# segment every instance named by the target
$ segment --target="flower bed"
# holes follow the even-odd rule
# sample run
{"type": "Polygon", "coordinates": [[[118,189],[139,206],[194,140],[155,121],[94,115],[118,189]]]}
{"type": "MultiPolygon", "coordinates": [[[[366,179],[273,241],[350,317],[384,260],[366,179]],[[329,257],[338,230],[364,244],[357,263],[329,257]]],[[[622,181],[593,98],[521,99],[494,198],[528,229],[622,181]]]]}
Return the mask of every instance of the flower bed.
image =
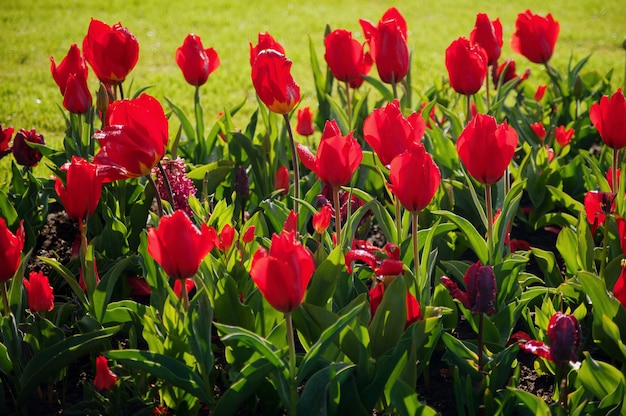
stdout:
{"type": "Polygon", "coordinates": [[[626,290],[623,263],[626,235],[620,149],[626,145],[626,104],[622,91],[611,89],[610,74],[583,71],[588,57],[562,71],[550,64],[560,27],[550,14],[519,13],[510,42],[511,50],[546,72],[551,82],[534,90],[526,84],[531,72],[517,73],[514,60],[503,58],[502,22],[478,13],[473,31],[450,44],[445,53],[448,82],[418,95],[411,85],[407,23],[398,9],[390,7],[377,23],[360,19],[364,42],[343,29],[327,30],[323,66],[311,47],[317,108],[298,108],[301,92],[284,49],[269,33],[260,33],[256,45],[250,44],[250,74],[260,104],[244,128],[232,122],[240,106],[227,110],[210,126],[204,116],[199,92],[220,65],[218,53],[191,33],[176,52],[176,62],[195,93],[191,117],[174,102],[161,103],[144,89],[127,91],[125,80],[137,62],[139,44],[127,27],[92,20],[81,47],[74,43],[60,63],[52,62],[51,73],[61,92],[67,129],[62,149],[50,148],[38,132],[0,127],[0,153],[13,158],[9,188],[0,194],[1,271],[0,376],[3,388],[0,405],[3,414],[54,412],[89,414],[335,414],[622,413],[626,384],[623,373],[626,290]],[[35,177],[31,168],[45,162],[55,174],[53,178],[35,177]],[[94,95],[87,86],[88,63],[101,85],[94,95]],[[181,126],[174,138],[168,135],[170,124],[181,126]]]}

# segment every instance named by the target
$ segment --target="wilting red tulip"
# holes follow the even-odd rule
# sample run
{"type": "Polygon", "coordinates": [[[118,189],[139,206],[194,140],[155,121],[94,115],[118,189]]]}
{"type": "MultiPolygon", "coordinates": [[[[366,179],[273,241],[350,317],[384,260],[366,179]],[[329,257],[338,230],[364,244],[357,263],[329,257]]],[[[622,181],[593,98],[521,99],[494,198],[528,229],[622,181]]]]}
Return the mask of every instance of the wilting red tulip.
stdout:
{"type": "Polygon", "coordinates": [[[260,52],[267,49],[271,49],[276,51],[284,55],[286,55],[285,51],[283,46],[278,42],[267,32],[263,34],[261,33],[258,34],[258,42],[256,46],[253,46],[251,42],[249,43],[250,49],[250,66],[252,67],[256,58],[260,52]]]}
{"type": "Polygon", "coordinates": [[[86,80],[79,76],[75,76],[74,74],[70,74],[67,80],[67,83],[64,95],[63,106],[70,112],[76,114],[84,114],[91,108],[92,102],[92,96],[89,90],[86,80]]]}
{"type": "Polygon", "coordinates": [[[79,48],[76,44],[72,44],[66,57],[65,56],[57,67],[53,57],[50,57],[51,65],[51,73],[55,82],[58,86],[62,95],[65,95],[66,88],[68,79],[71,74],[86,81],[88,77],[88,68],[79,48]]]}
{"type": "Polygon", "coordinates": [[[555,138],[557,143],[562,147],[568,145],[571,141],[575,132],[575,130],[571,128],[568,129],[564,126],[558,126],[555,130],[555,138]]]}
{"type": "Polygon", "coordinates": [[[49,282],[48,277],[40,271],[38,272],[31,271],[29,275],[29,279],[23,279],[24,286],[27,292],[29,309],[33,312],[40,312],[51,311],[54,307],[54,300],[53,289],[49,282]]]}
{"type": "Polygon", "coordinates": [[[253,257],[250,275],[264,297],[274,308],[283,313],[289,313],[299,307],[303,300],[307,286],[313,274],[315,266],[312,254],[296,240],[296,233],[284,230],[279,234],[273,234],[269,251],[260,247],[253,257]]]}
{"type": "Polygon", "coordinates": [[[334,188],[347,184],[358,167],[362,159],[362,151],[360,146],[351,133],[346,136],[342,135],[335,121],[327,121],[318,148],[317,154],[314,156],[308,148],[300,144],[297,145],[297,150],[303,164],[312,171],[315,172],[322,182],[334,188]]]}
{"type": "Polygon", "coordinates": [[[560,26],[558,22],[554,20],[550,13],[545,17],[534,14],[529,9],[522,13],[518,14],[515,24],[515,31],[512,36],[511,41],[511,50],[522,55],[532,62],[542,64],[546,64],[552,56],[556,42],[559,36],[560,26]]]}
{"type": "Polygon", "coordinates": [[[541,142],[543,142],[546,136],[546,131],[544,126],[542,122],[538,122],[530,124],[530,127],[538,138],[539,138],[541,142]]]}
{"type": "Polygon", "coordinates": [[[393,243],[387,243],[383,249],[366,244],[361,246],[356,239],[352,248],[345,256],[345,264],[348,273],[352,273],[352,263],[355,261],[360,261],[368,265],[376,276],[388,283],[394,278],[399,275],[404,274],[404,264],[400,258],[400,247],[393,243]],[[383,253],[387,257],[382,257],[383,253]]]}
{"type": "Polygon", "coordinates": [[[350,83],[354,82],[363,75],[367,75],[372,65],[372,60],[370,55],[364,51],[363,44],[354,39],[351,32],[343,29],[336,29],[327,35],[324,41],[325,45],[325,53],[324,57],[334,77],[339,81],[350,83]]]}
{"type": "Polygon", "coordinates": [[[19,267],[21,260],[21,254],[24,246],[25,238],[25,233],[23,225],[23,220],[20,221],[20,224],[14,235],[7,226],[5,219],[0,216],[0,283],[3,283],[11,279],[14,275],[19,267]]]}
{"type": "Polygon", "coordinates": [[[410,212],[416,213],[428,206],[435,194],[439,186],[441,179],[441,174],[439,169],[430,155],[426,151],[425,147],[420,143],[415,143],[410,145],[407,150],[393,159],[390,165],[390,182],[389,186],[394,195],[398,198],[401,204],[410,212]]]}
{"type": "Polygon", "coordinates": [[[111,180],[123,179],[142,176],[149,174],[154,166],[158,163],[165,153],[168,141],[168,121],[161,105],[156,99],[146,94],[142,94],[138,98],[115,101],[110,105],[106,115],[106,127],[102,130],[95,133],[94,138],[98,139],[101,148],[94,158],[94,163],[107,167],[107,177],[111,180]]]}
{"type": "Polygon", "coordinates": [[[453,297],[461,302],[465,308],[471,310],[473,314],[480,313],[484,313],[492,316],[495,312],[494,304],[496,300],[497,291],[497,287],[495,275],[491,266],[483,266],[480,261],[471,265],[467,270],[464,276],[464,281],[466,288],[465,292],[459,289],[456,283],[446,276],[442,276],[441,280],[444,285],[450,292],[453,297]]]}
{"type": "Polygon", "coordinates": [[[501,49],[503,44],[502,31],[502,27],[499,18],[493,21],[490,20],[486,13],[477,13],[475,26],[470,35],[470,42],[477,44],[485,50],[488,58],[488,64],[492,66],[496,65],[501,53],[501,49]]]}
{"type": "Polygon", "coordinates": [[[601,98],[599,103],[594,103],[589,110],[589,116],[591,121],[598,131],[606,146],[618,150],[626,146],[626,102],[620,87],[611,97],[605,96],[601,98]]]}
{"type": "Polygon", "coordinates": [[[298,110],[297,119],[296,132],[303,136],[309,136],[314,134],[315,130],[313,123],[313,117],[311,112],[310,107],[305,107],[298,110]]]}
{"type": "MultiPolygon", "coordinates": [[[[407,317],[405,328],[409,326],[413,323],[423,318],[422,312],[419,304],[414,295],[407,291],[406,299],[407,317]]],[[[370,312],[372,317],[373,317],[381,303],[384,295],[385,286],[382,282],[376,281],[368,293],[370,300],[370,312]]]]}
{"type": "Polygon", "coordinates": [[[405,19],[395,7],[391,7],[383,15],[376,27],[372,22],[362,19],[359,20],[361,26],[370,48],[370,52],[373,59],[376,64],[379,76],[384,83],[397,83],[402,81],[408,73],[409,65],[409,56],[407,42],[407,27],[405,19]]]}
{"type": "Polygon", "coordinates": [[[91,65],[96,75],[100,81],[106,84],[119,84],[123,82],[128,74],[134,67],[137,62],[139,53],[139,46],[135,36],[119,23],[112,26],[98,20],[92,19],[89,26],[88,32],[83,41],[83,50],[86,61],[91,65]]]}
{"type": "Polygon", "coordinates": [[[66,172],[65,186],[60,178],[55,178],[55,190],[64,206],[69,217],[79,221],[84,220],[95,212],[101,195],[102,185],[104,178],[98,174],[98,166],[76,156],[72,156],[71,163],[67,163],[61,166],[61,170],[66,172]]]}
{"type": "MultiPolygon", "coordinates": [[[[174,293],[178,299],[182,299],[182,279],[176,279],[174,283],[173,288],[174,293]]],[[[187,293],[190,293],[193,288],[195,287],[195,283],[193,279],[189,278],[185,279],[184,280],[185,284],[187,293]]]]}
{"type": "Polygon", "coordinates": [[[94,385],[98,391],[104,391],[109,390],[113,388],[117,382],[117,376],[110,369],[106,357],[99,355],[101,356],[96,357],[96,374],[94,380],[94,385]]]}
{"type": "Polygon", "coordinates": [[[14,131],[14,127],[7,127],[5,130],[0,123],[0,158],[1,158],[10,153],[12,149],[9,145],[11,139],[14,131]]]}
{"type": "Polygon", "coordinates": [[[281,190],[280,194],[284,196],[289,193],[290,183],[290,178],[288,169],[284,166],[280,166],[277,170],[275,174],[274,189],[277,191],[281,190]]]}
{"type": "Polygon", "coordinates": [[[594,234],[598,227],[602,226],[605,222],[606,216],[614,211],[614,194],[608,192],[590,191],[585,194],[584,201],[584,207],[588,222],[591,224],[591,232],[594,234]]]}
{"type": "Polygon", "coordinates": [[[446,56],[445,63],[449,76],[451,86],[457,93],[465,95],[472,95],[478,92],[484,82],[488,69],[488,59],[485,50],[478,45],[470,43],[468,39],[462,37],[452,42],[446,50],[446,56]]]}
{"type": "Polygon", "coordinates": [[[329,228],[331,218],[333,214],[333,208],[329,205],[323,205],[319,212],[314,213],[312,219],[312,223],[316,233],[321,234],[329,228]]]}
{"type": "Polygon", "coordinates": [[[184,279],[192,277],[197,273],[200,264],[213,247],[215,236],[215,230],[203,223],[200,230],[196,227],[185,213],[179,209],[172,214],[161,217],[157,228],[149,228],[148,233],[148,251],[155,261],[161,265],[169,277],[173,279],[184,279]]]}
{"type": "Polygon", "coordinates": [[[267,106],[270,111],[281,114],[288,114],[297,105],[300,100],[300,89],[298,85],[294,80],[290,72],[292,62],[282,54],[272,49],[267,49],[260,52],[257,56],[252,67],[252,81],[257,94],[263,103],[267,106]]]}
{"type": "Polygon", "coordinates": [[[186,81],[191,85],[198,86],[205,84],[210,74],[214,72],[220,65],[220,61],[216,51],[212,48],[205,49],[202,44],[200,37],[194,34],[189,34],[185,39],[182,46],[177,49],[175,58],[178,65],[182,71],[186,81]]]}
{"type": "Polygon", "coordinates": [[[372,148],[379,158],[383,165],[388,166],[394,158],[408,149],[411,144],[420,142],[425,132],[426,124],[420,113],[414,113],[406,119],[402,114],[399,101],[397,99],[380,108],[376,109],[364,120],[363,127],[363,135],[364,139],[372,148]]]}
{"type": "Polygon", "coordinates": [[[39,151],[25,143],[28,142],[38,144],[45,144],[44,139],[42,134],[38,134],[35,129],[29,130],[21,129],[15,136],[12,148],[12,152],[16,162],[22,166],[31,167],[36,166],[43,156],[39,151]]]}
{"type": "Polygon", "coordinates": [[[576,361],[581,342],[581,327],[574,315],[565,314],[561,312],[556,312],[551,318],[548,326],[547,333],[549,346],[540,341],[534,340],[527,341],[519,344],[520,348],[525,351],[529,352],[560,364],[564,364],[570,361],[576,361]]]}
{"type": "Polygon", "coordinates": [[[518,140],[517,132],[504,121],[502,124],[497,124],[494,117],[477,113],[472,119],[458,138],[456,145],[459,156],[472,177],[481,183],[487,185],[496,183],[503,175],[514,155],[518,140]]]}

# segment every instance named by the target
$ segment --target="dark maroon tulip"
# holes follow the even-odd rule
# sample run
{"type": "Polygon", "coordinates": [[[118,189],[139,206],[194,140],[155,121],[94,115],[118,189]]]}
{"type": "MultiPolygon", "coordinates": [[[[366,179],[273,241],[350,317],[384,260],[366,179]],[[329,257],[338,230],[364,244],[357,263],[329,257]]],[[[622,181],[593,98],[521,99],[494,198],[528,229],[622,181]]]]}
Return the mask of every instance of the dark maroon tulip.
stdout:
{"type": "Polygon", "coordinates": [[[444,276],[441,280],[453,297],[461,302],[466,308],[471,310],[473,314],[480,313],[484,313],[488,315],[492,315],[496,312],[494,306],[497,293],[497,287],[495,275],[491,266],[483,266],[480,261],[471,265],[467,270],[464,277],[464,281],[466,288],[465,292],[459,289],[456,283],[449,278],[444,276]]]}
{"type": "Polygon", "coordinates": [[[573,315],[556,312],[550,320],[547,333],[550,344],[550,350],[553,361],[560,363],[564,363],[570,361],[576,361],[581,339],[581,330],[580,325],[577,320],[573,315]]]}
{"type": "Polygon", "coordinates": [[[45,144],[43,135],[37,133],[35,129],[29,130],[22,129],[15,135],[12,150],[15,160],[20,165],[28,167],[35,167],[42,157],[42,154],[37,150],[29,146],[26,142],[29,142],[39,144],[45,144]]]}

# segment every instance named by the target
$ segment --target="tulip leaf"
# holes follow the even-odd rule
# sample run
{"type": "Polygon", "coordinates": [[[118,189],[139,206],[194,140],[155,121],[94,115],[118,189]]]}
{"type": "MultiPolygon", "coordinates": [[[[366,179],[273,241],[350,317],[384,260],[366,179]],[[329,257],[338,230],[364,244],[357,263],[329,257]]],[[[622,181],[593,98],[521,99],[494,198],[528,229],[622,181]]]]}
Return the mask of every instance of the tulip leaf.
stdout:
{"type": "Polygon", "coordinates": [[[383,82],[375,78],[368,76],[362,76],[364,80],[374,87],[375,89],[379,91],[386,101],[390,102],[394,100],[394,96],[393,91],[386,87],[383,82]]]}
{"type": "Polygon", "coordinates": [[[507,387],[507,397],[513,397],[512,400],[518,405],[523,405],[529,414],[540,416],[550,416],[551,414],[550,409],[543,399],[531,393],[518,389],[510,387],[507,387]]]}
{"type": "Polygon", "coordinates": [[[83,306],[83,307],[88,308],[89,303],[85,294],[85,293],[79,285],[77,279],[73,275],[71,271],[61,264],[55,259],[40,256],[36,258],[54,269],[66,282],[72,290],[75,296],[79,299],[83,306]]]}
{"type": "Polygon", "coordinates": [[[326,305],[334,293],[337,282],[339,278],[346,278],[342,273],[345,266],[345,260],[340,246],[337,246],[328,256],[316,269],[309,284],[306,294],[306,302],[314,305],[321,306],[326,305]]]}
{"type": "Polygon", "coordinates": [[[297,411],[300,414],[336,414],[337,409],[341,397],[340,392],[340,385],[348,379],[352,374],[356,367],[347,363],[337,362],[339,363],[331,363],[326,367],[318,371],[307,380],[298,402],[297,411]]]}
{"type": "Polygon", "coordinates": [[[120,300],[122,301],[113,302],[108,304],[102,323],[104,325],[115,323],[122,323],[133,322],[139,325],[141,325],[140,321],[147,313],[145,305],[131,300],[120,300]]]}
{"type": "Polygon", "coordinates": [[[185,316],[185,325],[187,336],[187,342],[189,343],[190,349],[198,364],[200,373],[206,380],[213,369],[213,353],[211,348],[212,340],[212,327],[213,311],[210,305],[206,292],[201,290],[196,295],[190,303],[188,312],[185,316]]]}
{"type": "Polygon", "coordinates": [[[604,362],[594,360],[588,352],[584,352],[585,357],[579,370],[577,380],[592,394],[597,398],[601,399],[614,392],[617,387],[621,385],[622,391],[626,383],[626,379],[620,370],[604,362]]]}
{"type": "Polygon", "coordinates": [[[485,240],[478,232],[471,222],[460,216],[449,211],[441,210],[436,210],[431,212],[436,215],[441,215],[454,223],[466,236],[471,247],[480,261],[484,264],[488,264],[488,249],[485,240]]]}
{"type": "Polygon", "coordinates": [[[573,213],[585,212],[584,204],[576,200],[571,196],[561,189],[555,187],[547,184],[547,189],[551,194],[553,199],[551,200],[555,203],[559,203],[565,208],[573,213]]]}
{"type": "Polygon", "coordinates": [[[578,271],[578,243],[575,232],[568,228],[564,228],[559,232],[556,244],[557,249],[563,258],[566,266],[567,274],[572,275],[578,271]]]}
{"type": "Polygon", "coordinates": [[[253,177],[251,180],[255,184],[257,191],[262,198],[270,194],[269,182],[268,178],[267,169],[268,164],[261,149],[254,145],[251,139],[244,134],[235,132],[231,136],[231,140],[229,143],[229,150],[234,157],[239,161],[243,163],[245,158],[241,154],[240,149],[245,151],[248,160],[252,169],[253,177]]]}
{"type": "Polygon", "coordinates": [[[366,202],[374,201],[376,202],[368,207],[370,209],[376,219],[378,225],[388,241],[397,241],[396,235],[397,233],[394,221],[388,210],[376,199],[366,192],[356,188],[351,188],[352,192],[361,199],[366,202]]]}
{"type": "Polygon", "coordinates": [[[188,140],[194,140],[196,136],[195,130],[193,126],[187,117],[182,109],[171,101],[168,97],[164,97],[166,101],[174,113],[181,122],[182,123],[182,127],[188,140]]]}
{"type": "Polygon", "coordinates": [[[219,161],[199,166],[189,172],[187,176],[191,179],[198,185],[207,179],[207,184],[202,186],[206,188],[207,195],[213,194],[217,188],[233,170],[235,165],[235,162],[231,160],[221,160],[219,161]]]}
{"type": "Polygon", "coordinates": [[[384,292],[382,300],[372,319],[369,328],[371,353],[373,358],[378,358],[391,348],[397,344],[404,331],[407,318],[407,312],[406,301],[407,291],[406,284],[402,276],[398,276],[391,284],[387,286],[384,292]]]}
{"type": "Polygon", "coordinates": [[[348,120],[348,116],[343,108],[342,104],[340,103],[334,98],[329,94],[327,94],[326,99],[329,104],[332,111],[332,117],[337,123],[340,130],[343,134],[347,134],[350,130],[348,120]]]}
{"type": "Polygon", "coordinates": [[[96,330],[83,334],[72,336],[41,351],[30,360],[23,370],[19,382],[20,390],[18,396],[18,402],[23,403],[37,387],[41,383],[47,380],[82,356],[91,353],[98,347],[108,341],[108,339],[120,330],[122,326],[115,326],[96,330]]]}
{"type": "Polygon", "coordinates": [[[457,150],[456,150],[454,142],[447,137],[445,137],[442,130],[436,127],[431,129],[427,128],[427,132],[432,142],[432,149],[428,149],[432,152],[432,158],[436,161],[438,166],[446,168],[449,172],[453,172],[459,168],[459,159],[457,150]]]}
{"type": "Polygon", "coordinates": [[[0,372],[6,375],[10,374],[13,368],[13,362],[10,357],[8,352],[8,348],[2,343],[0,343],[0,372]]]}
{"type": "Polygon", "coordinates": [[[456,338],[447,332],[442,332],[442,341],[446,347],[446,351],[441,359],[445,362],[448,363],[450,367],[458,367],[461,374],[469,376],[474,383],[479,383],[482,377],[477,368],[478,356],[476,350],[478,348],[474,345],[456,338]]]}
{"type": "Polygon", "coordinates": [[[108,358],[116,361],[123,366],[142,370],[152,375],[169,386],[179,388],[191,394],[195,397],[207,403],[212,403],[212,398],[209,392],[212,388],[212,386],[205,385],[197,373],[194,372],[181,362],[171,357],[161,354],[148,351],[128,349],[129,350],[109,350],[103,354],[108,358]]]}
{"type": "Polygon", "coordinates": [[[134,258],[130,256],[116,262],[114,266],[104,275],[93,294],[92,298],[93,308],[96,314],[95,318],[101,322],[103,319],[108,305],[118,280],[121,275],[134,258]]]}
{"type": "Polygon", "coordinates": [[[317,128],[321,131],[323,130],[325,121],[332,119],[330,112],[330,105],[327,98],[327,94],[332,90],[332,76],[330,73],[328,77],[324,77],[320,69],[319,62],[314,46],[315,44],[309,35],[309,47],[311,68],[312,70],[318,104],[318,113],[315,119],[317,128]]]}
{"type": "MultiPolygon", "coordinates": [[[[524,179],[515,183],[507,193],[501,213],[498,217],[493,226],[493,237],[498,239],[495,242],[498,248],[494,254],[490,257],[500,261],[503,255],[507,234],[510,234],[511,222],[517,211],[525,183],[524,179]]],[[[492,247],[495,249],[496,245],[492,243],[492,247]]]]}
{"type": "Polygon", "coordinates": [[[391,403],[395,408],[399,415],[404,416],[435,416],[438,414],[436,410],[420,402],[416,390],[401,380],[397,380],[394,384],[391,390],[391,403]]]}

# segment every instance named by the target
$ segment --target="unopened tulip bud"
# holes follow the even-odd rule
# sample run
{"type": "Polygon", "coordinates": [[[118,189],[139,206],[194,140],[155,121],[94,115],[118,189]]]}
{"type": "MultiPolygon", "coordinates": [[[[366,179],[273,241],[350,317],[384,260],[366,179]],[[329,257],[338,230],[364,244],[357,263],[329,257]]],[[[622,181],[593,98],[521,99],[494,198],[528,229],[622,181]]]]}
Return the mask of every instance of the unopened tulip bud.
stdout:
{"type": "Polygon", "coordinates": [[[235,185],[235,191],[238,197],[242,199],[247,199],[250,191],[249,186],[248,175],[247,175],[245,167],[241,166],[236,170],[235,185]]]}
{"type": "Polygon", "coordinates": [[[551,319],[548,327],[547,334],[549,339],[551,356],[553,360],[558,363],[563,363],[576,360],[581,340],[581,328],[576,318],[572,315],[557,312],[551,319]]]}
{"type": "Polygon", "coordinates": [[[100,82],[100,86],[99,89],[97,93],[96,104],[98,110],[102,113],[105,114],[109,104],[109,95],[107,90],[104,84],[100,82]]]}

